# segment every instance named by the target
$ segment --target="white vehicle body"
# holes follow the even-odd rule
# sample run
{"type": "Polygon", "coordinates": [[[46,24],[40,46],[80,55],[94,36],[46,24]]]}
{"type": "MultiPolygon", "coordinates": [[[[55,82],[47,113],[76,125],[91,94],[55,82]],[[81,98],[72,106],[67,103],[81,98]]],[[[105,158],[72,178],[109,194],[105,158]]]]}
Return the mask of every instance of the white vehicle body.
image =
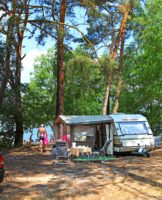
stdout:
{"type": "Polygon", "coordinates": [[[154,137],[152,131],[146,118],[143,116],[139,114],[111,114],[110,117],[113,118],[114,122],[114,126],[113,151],[116,152],[125,152],[138,151],[140,147],[144,147],[149,150],[153,148],[154,146],[154,137]]]}

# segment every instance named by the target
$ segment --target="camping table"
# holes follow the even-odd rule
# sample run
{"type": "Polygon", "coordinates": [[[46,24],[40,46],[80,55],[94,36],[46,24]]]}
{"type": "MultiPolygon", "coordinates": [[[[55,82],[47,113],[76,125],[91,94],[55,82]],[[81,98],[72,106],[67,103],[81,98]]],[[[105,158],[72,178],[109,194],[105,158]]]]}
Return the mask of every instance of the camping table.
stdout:
{"type": "Polygon", "coordinates": [[[81,156],[79,155],[81,154],[85,154],[89,156],[90,155],[92,151],[91,148],[87,147],[77,146],[79,147],[71,147],[71,155],[73,155],[77,157],[81,156]]]}

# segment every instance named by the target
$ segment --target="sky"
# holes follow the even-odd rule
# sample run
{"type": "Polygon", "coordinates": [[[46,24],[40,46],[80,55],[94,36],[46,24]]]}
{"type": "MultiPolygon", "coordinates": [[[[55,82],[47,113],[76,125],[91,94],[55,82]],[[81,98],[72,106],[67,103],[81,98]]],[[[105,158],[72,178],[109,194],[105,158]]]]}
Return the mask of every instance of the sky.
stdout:
{"type": "Polygon", "coordinates": [[[23,46],[24,44],[23,55],[26,54],[25,58],[22,61],[22,66],[23,66],[21,78],[21,82],[24,83],[28,83],[30,80],[30,73],[34,72],[34,60],[39,56],[42,54],[46,54],[48,48],[52,47],[52,43],[50,38],[49,38],[44,46],[37,45],[37,43],[33,37],[32,39],[28,40],[27,39],[25,40],[23,46]]]}
{"type": "MultiPolygon", "coordinates": [[[[24,83],[28,83],[30,80],[30,72],[31,74],[34,70],[33,66],[35,58],[42,54],[46,54],[48,49],[52,47],[55,43],[54,39],[50,38],[50,37],[46,39],[46,43],[45,46],[43,46],[37,45],[37,41],[36,43],[34,36],[30,39],[29,40],[26,36],[23,41],[23,47],[24,45],[23,51],[23,55],[26,54],[26,55],[22,62],[23,67],[22,72],[21,82],[24,83]]],[[[79,19],[79,24],[81,24],[77,26],[82,32],[86,32],[86,29],[87,25],[85,25],[86,18],[85,17],[85,13],[84,9],[77,9],[76,15],[78,16],[75,18],[79,19]]],[[[79,34],[77,30],[71,29],[71,33],[77,37],[80,37],[80,32],[79,34]]],[[[79,44],[73,43],[72,46],[74,48],[79,44]]],[[[71,24],[70,23],[67,18],[67,23],[71,24]]],[[[78,21],[77,22],[78,24],[78,21]]]]}
{"type": "Polygon", "coordinates": [[[33,49],[27,53],[25,57],[22,62],[23,67],[22,71],[21,82],[24,83],[28,83],[30,80],[30,72],[31,74],[34,70],[34,68],[33,67],[35,58],[41,55],[42,54],[46,54],[47,52],[47,50],[45,49],[43,50],[35,48],[33,49]]]}

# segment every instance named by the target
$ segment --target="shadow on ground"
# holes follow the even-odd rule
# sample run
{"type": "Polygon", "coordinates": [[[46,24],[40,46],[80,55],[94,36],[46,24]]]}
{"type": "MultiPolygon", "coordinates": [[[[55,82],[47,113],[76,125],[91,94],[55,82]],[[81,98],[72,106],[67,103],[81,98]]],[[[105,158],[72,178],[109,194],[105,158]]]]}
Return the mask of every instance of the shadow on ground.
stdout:
{"type": "Polygon", "coordinates": [[[37,147],[29,146],[24,148],[13,149],[5,153],[5,161],[6,175],[5,180],[1,185],[0,192],[1,194],[0,199],[39,199],[56,199],[60,200],[65,199],[73,200],[86,199],[94,200],[101,199],[101,197],[106,200],[110,198],[119,199],[120,194],[127,199],[132,199],[137,197],[145,199],[162,199],[162,179],[160,175],[162,172],[162,149],[153,152],[151,158],[143,158],[129,155],[120,157],[113,161],[101,163],[74,163],[72,162],[67,165],[55,165],[54,161],[51,157],[48,151],[43,154],[37,151],[37,147]]]}

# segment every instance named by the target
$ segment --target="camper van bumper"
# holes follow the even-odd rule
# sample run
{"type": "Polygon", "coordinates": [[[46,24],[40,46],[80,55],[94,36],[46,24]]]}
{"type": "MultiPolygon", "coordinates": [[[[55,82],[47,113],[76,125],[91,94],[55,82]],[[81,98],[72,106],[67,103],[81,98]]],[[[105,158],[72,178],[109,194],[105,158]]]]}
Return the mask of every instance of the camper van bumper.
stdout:
{"type": "MultiPolygon", "coordinates": [[[[138,151],[140,147],[114,147],[114,151],[117,152],[133,152],[138,151]]],[[[148,150],[152,150],[153,148],[153,146],[146,146],[144,147],[148,150]]]]}

